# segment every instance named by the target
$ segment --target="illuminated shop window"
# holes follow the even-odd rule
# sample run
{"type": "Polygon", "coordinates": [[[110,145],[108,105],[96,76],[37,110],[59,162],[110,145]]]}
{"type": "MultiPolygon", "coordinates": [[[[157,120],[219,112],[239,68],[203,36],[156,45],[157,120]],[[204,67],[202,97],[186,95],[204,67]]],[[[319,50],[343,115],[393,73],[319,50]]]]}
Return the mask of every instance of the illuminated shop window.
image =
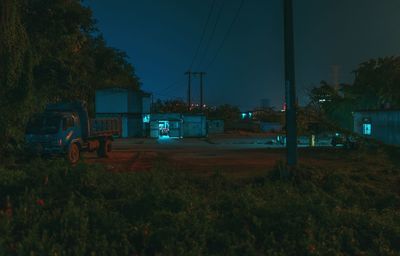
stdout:
{"type": "Polygon", "coordinates": [[[363,135],[371,135],[372,131],[372,125],[369,123],[364,123],[363,126],[363,135]]]}

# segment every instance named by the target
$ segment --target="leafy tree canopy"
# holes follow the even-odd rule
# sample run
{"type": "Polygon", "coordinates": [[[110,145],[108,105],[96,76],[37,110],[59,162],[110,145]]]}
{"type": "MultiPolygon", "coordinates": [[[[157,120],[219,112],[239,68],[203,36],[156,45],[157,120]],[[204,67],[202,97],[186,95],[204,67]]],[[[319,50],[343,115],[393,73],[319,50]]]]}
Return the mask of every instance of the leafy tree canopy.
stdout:
{"type": "MultiPolygon", "coordinates": [[[[47,103],[68,100],[86,100],[89,104],[89,108],[93,110],[94,91],[99,88],[116,87],[139,89],[140,83],[134,68],[129,62],[126,53],[117,49],[107,46],[106,42],[97,29],[91,10],[78,0],[0,0],[0,140],[4,141],[11,137],[17,139],[22,137],[26,121],[33,112],[40,111],[47,103]]],[[[0,146],[0,155],[3,150],[5,146],[0,146]]]]}

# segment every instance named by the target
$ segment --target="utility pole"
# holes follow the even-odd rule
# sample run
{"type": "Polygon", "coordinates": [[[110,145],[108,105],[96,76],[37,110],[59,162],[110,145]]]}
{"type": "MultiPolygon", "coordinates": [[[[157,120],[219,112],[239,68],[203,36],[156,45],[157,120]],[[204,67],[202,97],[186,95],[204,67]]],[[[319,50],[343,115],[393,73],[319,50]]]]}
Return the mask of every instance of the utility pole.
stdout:
{"type": "Polygon", "coordinates": [[[203,85],[203,76],[207,73],[205,72],[193,72],[194,75],[199,75],[200,77],[200,104],[202,110],[203,108],[204,102],[203,85]]]}
{"type": "Polygon", "coordinates": [[[186,72],[183,74],[188,75],[188,91],[187,89],[188,96],[188,100],[187,98],[188,104],[188,111],[192,110],[191,109],[191,76],[192,72],[190,70],[186,72]]]}
{"type": "Polygon", "coordinates": [[[289,170],[290,170],[297,166],[297,134],[296,111],[295,70],[294,59],[294,46],[293,23],[293,7],[292,0],[284,0],[284,41],[285,75],[285,82],[286,104],[286,136],[287,140],[286,144],[287,152],[287,170],[284,176],[289,176],[289,170]]]}

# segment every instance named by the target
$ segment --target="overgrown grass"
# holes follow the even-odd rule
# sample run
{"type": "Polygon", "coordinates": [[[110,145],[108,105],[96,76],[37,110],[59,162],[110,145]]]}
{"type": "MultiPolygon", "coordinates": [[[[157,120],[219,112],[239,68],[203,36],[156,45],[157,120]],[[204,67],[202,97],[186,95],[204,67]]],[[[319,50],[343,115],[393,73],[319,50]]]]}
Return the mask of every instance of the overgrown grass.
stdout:
{"type": "Polygon", "coordinates": [[[61,161],[46,161],[36,160],[18,167],[0,169],[0,255],[106,255],[334,255],[400,255],[400,197],[399,192],[400,170],[382,155],[376,156],[375,166],[360,160],[357,165],[338,170],[321,169],[310,166],[301,166],[292,181],[282,181],[279,177],[279,168],[255,179],[237,180],[218,173],[208,177],[200,177],[177,171],[159,168],[150,172],[134,173],[114,173],[105,171],[99,166],[78,165],[72,168],[61,161]]]}

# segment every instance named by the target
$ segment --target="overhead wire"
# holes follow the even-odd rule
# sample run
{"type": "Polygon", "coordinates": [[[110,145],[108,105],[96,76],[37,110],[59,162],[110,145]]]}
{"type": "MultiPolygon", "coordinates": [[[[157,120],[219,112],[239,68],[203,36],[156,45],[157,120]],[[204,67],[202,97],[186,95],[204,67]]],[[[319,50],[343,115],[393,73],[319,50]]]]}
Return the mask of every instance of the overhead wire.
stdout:
{"type": "Polygon", "coordinates": [[[215,61],[224,45],[229,36],[231,32],[233,27],[237,20],[241,10],[243,6],[244,0],[241,0],[240,4],[230,25],[225,35],[224,36],[222,41],[214,56],[209,63],[206,69],[207,70],[209,70],[215,61]]]}
{"type": "Polygon", "coordinates": [[[206,21],[205,25],[204,25],[201,37],[195,52],[190,65],[188,69],[189,70],[191,70],[196,59],[202,43],[204,39],[205,34],[210,20],[211,15],[212,15],[215,4],[216,1],[214,0],[213,1],[209,10],[209,12],[206,21]]]}
{"type": "MultiPolygon", "coordinates": [[[[210,19],[212,15],[216,0],[213,0],[209,10],[208,13],[207,18],[202,30],[202,34],[199,42],[193,56],[189,67],[188,70],[191,70],[193,66],[193,65],[196,60],[198,56],[199,51],[204,40],[204,39],[210,19]]],[[[182,84],[184,82],[180,82],[180,80],[177,81],[173,83],[161,90],[160,91],[160,92],[164,92],[170,90],[170,89],[182,84]]]]}
{"type": "Polygon", "coordinates": [[[224,7],[225,2],[226,1],[222,0],[222,2],[218,11],[217,15],[213,28],[206,45],[204,53],[198,65],[199,67],[199,69],[202,65],[206,56],[207,56],[210,45],[214,37],[216,29],[220,20],[222,12],[224,7]]]}

